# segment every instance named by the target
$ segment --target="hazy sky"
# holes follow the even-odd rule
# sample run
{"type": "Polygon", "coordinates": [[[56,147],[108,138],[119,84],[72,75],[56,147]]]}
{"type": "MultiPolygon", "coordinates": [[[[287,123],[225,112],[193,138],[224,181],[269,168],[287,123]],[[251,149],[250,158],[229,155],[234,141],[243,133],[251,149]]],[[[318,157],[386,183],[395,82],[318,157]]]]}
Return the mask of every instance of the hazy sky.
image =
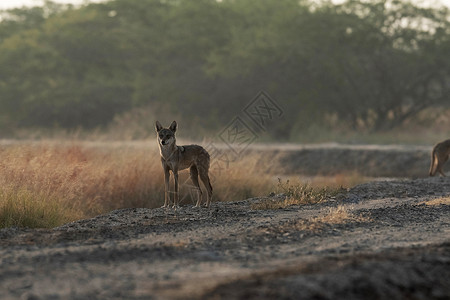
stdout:
{"type": "MultiPolygon", "coordinates": [[[[42,0],[0,0],[0,9],[3,9],[15,7],[19,7],[25,5],[34,5],[42,3],[42,0]]],[[[450,7],[450,0],[413,0],[413,2],[418,3],[425,3],[429,4],[438,3],[442,3],[449,7],[450,7]]],[[[87,0],[53,0],[54,2],[63,3],[81,4],[87,0]]],[[[105,0],[90,0],[87,2],[100,2],[105,0]]],[[[336,0],[336,2],[342,2],[342,0],[336,0]]]]}

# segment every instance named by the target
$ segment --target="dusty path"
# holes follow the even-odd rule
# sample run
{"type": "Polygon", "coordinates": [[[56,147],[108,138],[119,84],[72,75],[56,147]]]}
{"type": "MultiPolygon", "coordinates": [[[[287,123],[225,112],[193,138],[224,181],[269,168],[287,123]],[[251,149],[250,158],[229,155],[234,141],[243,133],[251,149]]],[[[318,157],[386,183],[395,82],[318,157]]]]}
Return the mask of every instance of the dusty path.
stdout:
{"type": "Polygon", "coordinates": [[[275,210],[251,210],[251,204],[268,199],[250,199],[238,202],[214,203],[211,210],[197,210],[188,206],[177,211],[160,209],[129,209],[116,211],[95,218],[72,223],[50,230],[0,229],[0,299],[187,299],[270,298],[359,299],[364,297],[399,299],[450,299],[450,205],[448,199],[437,203],[429,201],[450,196],[450,179],[433,178],[415,180],[375,182],[357,186],[344,195],[323,204],[298,206],[275,210]],[[327,221],[337,205],[342,205],[351,218],[339,221],[327,221]]]}

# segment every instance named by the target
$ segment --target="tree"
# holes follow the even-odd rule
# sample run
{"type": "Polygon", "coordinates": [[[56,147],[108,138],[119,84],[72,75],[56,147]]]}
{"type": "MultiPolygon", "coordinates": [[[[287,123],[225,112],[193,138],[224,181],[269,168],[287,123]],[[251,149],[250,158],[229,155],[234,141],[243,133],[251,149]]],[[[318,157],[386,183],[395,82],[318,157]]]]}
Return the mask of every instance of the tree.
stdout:
{"type": "Polygon", "coordinates": [[[330,120],[355,129],[374,130],[387,130],[415,117],[419,112],[433,105],[443,105],[449,93],[450,75],[450,30],[448,9],[419,8],[406,1],[348,1],[340,5],[324,2],[319,4],[294,0],[167,0],[112,0],[78,7],[58,6],[48,0],[43,7],[27,8],[3,12],[0,27],[0,122],[5,126],[83,127],[88,128],[107,125],[115,116],[128,110],[143,107],[164,107],[164,114],[183,115],[185,127],[207,128],[213,132],[219,130],[242,110],[260,90],[265,90],[277,99],[284,112],[283,118],[270,127],[267,134],[279,139],[288,139],[296,130],[316,124],[325,124],[330,120]]]}
{"type": "Polygon", "coordinates": [[[450,77],[449,58],[445,53],[448,48],[450,27],[448,21],[448,11],[444,10],[419,8],[405,1],[392,1],[364,2],[350,1],[336,8],[336,16],[346,16],[350,14],[357,17],[354,25],[342,22],[335,23],[333,28],[339,28],[341,32],[342,46],[339,51],[327,53],[328,59],[332,60],[342,76],[340,81],[331,81],[342,91],[345,86],[345,97],[338,93],[339,100],[333,106],[343,118],[349,117],[351,123],[356,127],[358,122],[371,130],[384,130],[394,128],[407,119],[413,117],[426,108],[446,101],[450,86],[448,81],[450,77]],[[349,112],[339,111],[339,107],[346,107],[349,112]]]}

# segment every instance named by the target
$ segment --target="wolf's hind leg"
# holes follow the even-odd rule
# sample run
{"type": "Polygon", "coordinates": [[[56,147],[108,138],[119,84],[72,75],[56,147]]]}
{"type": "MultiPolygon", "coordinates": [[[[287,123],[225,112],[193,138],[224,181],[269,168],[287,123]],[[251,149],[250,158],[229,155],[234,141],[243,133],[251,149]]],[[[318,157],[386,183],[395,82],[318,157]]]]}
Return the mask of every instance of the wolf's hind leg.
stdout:
{"type": "Polygon", "coordinates": [[[198,170],[196,166],[194,164],[190,169],[190,177],[193,184],[196,187],[197,191],[197,202],[195,206],[196,207],[200,207],[202,198],[202,192],[199,184],[198,177],[198,170]]]}
{"type": "Polygon", "coordinates": [[[202,172],[204,173],[200,173],[200,177],[207,191],[207,196],[206,207],[209,207],[212,197],[212,192],[213,190],[210,181],[210,179],[207,172],[202,172]]]}

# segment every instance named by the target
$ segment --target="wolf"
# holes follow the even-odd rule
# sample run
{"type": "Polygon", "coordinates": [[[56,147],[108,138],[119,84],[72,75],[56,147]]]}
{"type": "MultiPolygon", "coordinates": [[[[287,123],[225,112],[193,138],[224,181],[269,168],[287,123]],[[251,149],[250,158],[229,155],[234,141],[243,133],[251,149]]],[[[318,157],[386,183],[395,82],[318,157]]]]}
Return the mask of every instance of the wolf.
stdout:
{"type": "Polygon", "coordinates": [[[449,158],[450,152],[450,139],[449,139],[435,145],[432,151],[431,156],[431,164],[429,172],[429,176],[434,176],[437,171],[443,176],[446,176],[442,169],[442,168],[445,163],[449,158]]]}
{"type": "Polygon", "coordinates": [[[165,180],[165,198],[164,207],[168,207],[170,202],[169,191],[170,170],[173,172],[175,189],[174,193],[173,208],[179,207],[178,182],[178,171],[189,168],[190,172],[190,177],[197,190],[197,202],[195,207],[201,207],[202,193],[199,183],[198,176],[202,180],[207,192],[207,200],[205,206],[209,208],[213,191],[208,173],[210,165],[210,155],[203,147],[196,145],[177,146],[175,134],[177,129],[177,125],[176,120],[172,122],[169,128],[164,128],[159,121],[156,121],[155,126],[157,134],[157,140],[160,151],[161,159],[165,180]]]}

